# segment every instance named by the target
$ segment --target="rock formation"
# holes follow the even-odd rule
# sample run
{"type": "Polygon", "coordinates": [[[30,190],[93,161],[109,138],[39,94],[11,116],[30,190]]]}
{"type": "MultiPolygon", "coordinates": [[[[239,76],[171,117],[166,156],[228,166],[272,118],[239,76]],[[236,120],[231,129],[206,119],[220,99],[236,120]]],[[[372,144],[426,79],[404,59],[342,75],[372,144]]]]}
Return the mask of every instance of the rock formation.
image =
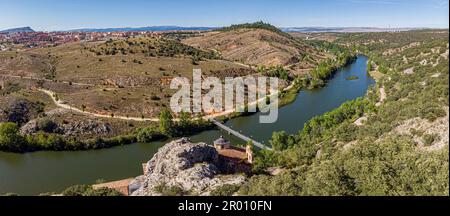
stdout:
{"type": "Polygon", "coordinates": [[[192,195],[208,195],[213,190],[223,185],[242,184],[246,178],[242,175],[221,175],[219,160],[219,155],[215,148],[204,143],[192,143],[184,138],[179,140],[171,142],[162,147],[147,164],[147,175],[137,177],[130,185],[130,190],[132,190],[132,196],[153,196],[164,195],[161,191],[161,186],[168,187],[175,187],[192,195]]]}
{"type": "Polygon", "coordinates": [[[65,124],[57,122],[47,118],[40,118],[38,119],[34,119],[30,121],[21,127],[20,131],[22,135],[29,135],[34,134],[40,131],[48,133],[54,133],[59,134],[65,136],[70,136],[93,135],[109,135],[113,133],[113,129],[111,125],[98,120],[93,120],[89,119],[87,120],[73,121],[65,124]]]}

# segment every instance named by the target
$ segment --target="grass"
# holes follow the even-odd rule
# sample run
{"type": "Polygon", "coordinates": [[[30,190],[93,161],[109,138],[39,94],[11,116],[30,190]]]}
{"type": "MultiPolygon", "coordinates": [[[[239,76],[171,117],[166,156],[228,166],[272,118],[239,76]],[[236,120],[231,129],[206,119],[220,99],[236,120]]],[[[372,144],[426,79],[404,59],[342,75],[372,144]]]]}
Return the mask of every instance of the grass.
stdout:
{"type": "MultiPolygon", "coordinates": [[[[143,114],[147,117],[153,117],[162,107],[168,107],[170,96],[176,91],[169,88],[169,82],[162,86],[162,78],[169,79],[178,76],[192,78],[192,72],[194,68],[201,68],[204,76],[216,76],[225,74],[229,71],[247,69],[243,66],[226,60],[212,60],[208,59],[198,60],[193,64],[191,56],[181,55],[185,51],[190,54],[190,50],[182,50],[180,55],[176,55],[172,57],[162,56],[148,56],[141,52],[123,54],[119,53],[112,55],[98,55],[88,49],[102,47],[102,43],[72,43],[54,47],[41,48],[25,51],[0,53],[0,60],[2,73],[11,75],[47,78],[50,74],[55,82],[46,82],[42,86],[56,92],[61,99],[74,106],[79,108],[83,107],[87,110],[98,113],[104,112],[108,114],[113,113],[117,115],[128,115],[132,117],[139,117],[143,114]],[[76,83],[84,83],[96,85],[95,87],[83,87],[59,83],[61,81],[76,83]],[[54,67],[54,72],[50,69],[54,67]]],[[[37,86],[37,81],[25,81],[32,85],[37,86]]]]}
{"type": "Polygon", "coordinates": [[[377,81],[384,77],[386,75],[382,73],[377,71],[371,71],[370,70],[369,75],[377,81]]]}
{"type": "Polygon", "coordinates": [[[141,53],[122,55],[123,54],[109,55],[102,55],[98,56],[94,53],[83,49],[83,46],[94,46],[94,44],[87,44],[75,43],[73,44],[62,45],[65,47],[45,48],[33,51],[39,53],[51,53],[51,55],[58,56],[58,63],[56,67],[56,79],[61,80],[79,82],[86,82],[96,84],[102,84],[105,79],[116,79],[120,77],[132,78],[134,82],[150,79],[158,79],[164,76],[176,76],[191,77],[193,68],[201,68],[205,75],[211,71],[220,70],[228,68],[238,68],[243,67],[231,62],[215,60],[211,60],[197,61],[198,65],[194,65],[189,57],[149,57],[141,53]]]}

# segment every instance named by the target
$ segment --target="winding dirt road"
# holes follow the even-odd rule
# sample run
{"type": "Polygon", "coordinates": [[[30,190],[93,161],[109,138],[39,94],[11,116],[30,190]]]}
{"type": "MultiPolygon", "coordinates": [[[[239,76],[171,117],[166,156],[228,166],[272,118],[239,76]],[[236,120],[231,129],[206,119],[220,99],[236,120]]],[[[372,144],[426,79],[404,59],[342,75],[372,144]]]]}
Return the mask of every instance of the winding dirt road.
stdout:
{"type": "Polygon", "coordinates": [[[79,113],[92,116],[95,117],[104,118],[108,118],[125,120],[129,120],[143,122],[151,121],[152,122],[158,122],[159,120],[160,119],[154,118],[141,118],[133,117],[119,116],[113,115],[115,116],[108,115],[98,114],[85,111],[79,109],[70,105],[66,104],[62,101],[58,99],[55,97],[56,93],[52,91],[43,89],[38,89],[38,91],[40,91],[48,95],[52,99],[56,106],[60,107],[61,108],[70,110],[79,113]]]}
{"type": "MultiPolygon", "coordinates": [[[[86,111],[80,110],[79,108],[69,105],[66,103],[56,98],[57,93],[53,92],[54,91],[39,88],[37,90],[46,94],[52,99],[55,105],[61,108],[70,110],[79,113],[92,116],[94,117],[105,118],[115,119],[128,120],[142,122],[159,122],[159,118],[147,118],[131,117],[115,115],[114,116],[94,113],[86,111]]],[[[225,116],[233,113],[237,109],[233,109],[231,110],[227,110],[219,113],[207,115],[203,117],[203,119],[208,120],[223,116],[225,116]]],[[[260,99],[249,104],[249,105],[253,105],[263,101],[264,100],[266,100],[266,98],[262,98],[260,99]]],[[[284,89],[284,91],[286,91],[294,87],[294,83],[284,89]]],[[[279,94],[279,91],[276,92],[267,96],[271,96],[275,94],[279,94]]],[[[179,119],[174,119],[174,121],[179,121],[179,119]]]]}

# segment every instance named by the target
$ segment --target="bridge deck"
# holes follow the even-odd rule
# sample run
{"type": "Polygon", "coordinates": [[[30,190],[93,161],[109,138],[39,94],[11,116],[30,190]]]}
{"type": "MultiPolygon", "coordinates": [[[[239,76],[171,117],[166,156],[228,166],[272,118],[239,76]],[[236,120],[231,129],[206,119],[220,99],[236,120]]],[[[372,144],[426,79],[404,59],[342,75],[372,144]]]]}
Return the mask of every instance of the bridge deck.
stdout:
{"type": "Polygon", "coordinates": [[[230,128],[225,125],[214,119],[210,120],[217,126],[222,129],[235,136],[247,142],[251,141],[253,144],[255,146],[261,149],[264,149],[271,150],[271,148],[244,135],[230,128]]]}

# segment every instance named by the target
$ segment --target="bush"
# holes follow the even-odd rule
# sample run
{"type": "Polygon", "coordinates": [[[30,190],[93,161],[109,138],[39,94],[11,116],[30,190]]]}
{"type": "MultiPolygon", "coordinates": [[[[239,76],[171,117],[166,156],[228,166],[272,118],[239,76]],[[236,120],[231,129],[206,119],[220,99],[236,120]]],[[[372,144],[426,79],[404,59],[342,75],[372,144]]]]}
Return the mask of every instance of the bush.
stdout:
{"type": "Polygon", "coordinates": [[[140,129],[137,133],[137,141],[141,143],[146,143],[154,141],[163,137],[163,136],[157,128],[153,127],[145,127],[147,128],[140,129]]]}
{"type": "Polygon", "coordinates": [[[422,140],[425,146],[429,146],[433,145],[434,142],[439,141],[439,135],[435,134],[425,134],[424,136],[423,134],[422,140]]]}
{"type": "Polygon", "coordinates": [[[96,190],[91,187],[93,186],[85,185],[75,185],[65,189],[62,193],[62,195],[67,196],[123,196],[121,193],[113,189],[105,188],[101,188],[96,190]]]}
{"type": "Polygon", "coordinates": [[[273,134],[271,139],[269,142],[272,146],[274,150],[278,151],[287,149],[287,148],[292,146],[295,144],[295,140],[293,136],[287,134],[286,132],[282,131],[280,132],[273,132],[273,134]]]}
{"type": "Polygon", "coordinates": [[[62,195],[67,196],[83,196],[84,193],[88,190],[93,189],[90,186],[86,185],[75,185],[65,189],[62,193],[62,195]]]}
{"type": "Polygon", "coordinates": [[[259,73],[261,73],[266,76],[271,77],[276,77],[280,79],[287,80],[291,80],[290,75],[289,77],[289,72],[281,66],[277,66],[275,67],[273,66],[268,68],[264,67],[259,67],[258,69],[259,73]]]}
{"type": "Polygon", "coordinates": [[[19,127],[16,123],[8,122],[6,123],[0,123],[0,149],[4,150],[17,151],[22,151],[24,148],[23,143],[24,145],[24,139],[19,133],[19,127]]]}
{"type": "Polygon", "coordinates": [[[227,184],[213,190],[210,194],[212,196],[231,196],[237,192],[240,188],[240,185],[231,185],[227,184]]]}
{"type": "Polygon", "coordinates": [[[184,189],[179,186],[168,186],[164,183],[161,183],[161,184],[155,187],[154,190],[164,196],[181,196],[188,195],[188,194],[184,189]]]}
{"type": "Polygon", "coordinates": [[[154,101],[158,101],[162,99],[158,96],[154,95],[153,95],[149,98],[154,101]]]}
{"type": "Polygon", "coordinates": [[[163,109],[159,115],[159,129],[161,133],[169,137],[173,135],[173,127],[174,123],[173,121],[173,117],[169,110],[165,109],[164,111],[163,109]]]}
{"type": "Polygon", "coordinates": [[[58,125],[52,121],[48,119],[43,119],[45,120],[40,120],[37,125],[39,130],[49,133],[53,133],[57,129],[58,125]]]}

